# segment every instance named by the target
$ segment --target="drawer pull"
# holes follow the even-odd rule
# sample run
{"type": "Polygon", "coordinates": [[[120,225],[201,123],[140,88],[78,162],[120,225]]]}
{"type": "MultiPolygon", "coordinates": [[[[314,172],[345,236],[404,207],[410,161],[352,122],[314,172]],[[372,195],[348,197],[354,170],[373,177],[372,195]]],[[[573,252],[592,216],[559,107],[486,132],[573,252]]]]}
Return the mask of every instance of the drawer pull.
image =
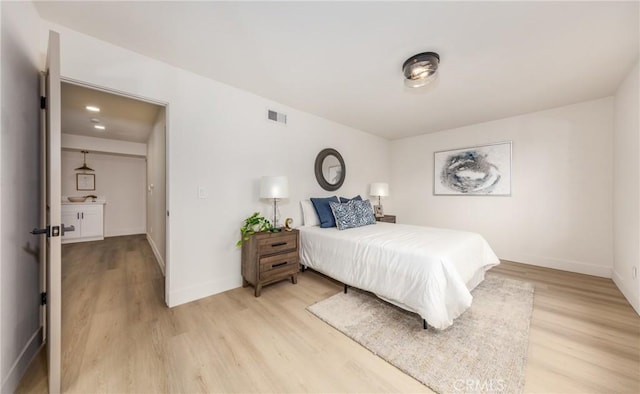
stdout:
{"type": "Polygon", "coordinates": [[[285,242],[281,242],[277,243],[271,244],[272,247],[277,247],[282,246],[288,244],[285,242]]]}
{"type": "Polygon", "coordinates": [[[272,265],[273,268],[279,267],[287,264],[288,262],[286,261],[284,262],[272,265]]]}

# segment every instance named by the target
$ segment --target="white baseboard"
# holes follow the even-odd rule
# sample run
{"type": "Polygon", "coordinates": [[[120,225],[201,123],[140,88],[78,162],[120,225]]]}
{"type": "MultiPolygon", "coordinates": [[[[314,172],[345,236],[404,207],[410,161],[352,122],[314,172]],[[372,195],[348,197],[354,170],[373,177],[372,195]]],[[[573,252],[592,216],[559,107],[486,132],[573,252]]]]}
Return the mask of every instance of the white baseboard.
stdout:
{"type": "Polygon", "coordinates": [[[595,276],[607,278],[612,278],[612,267],[576,261],[558,259],[529,255],[517,255],[515,256],[500,256],[501,259],[532,265],[572,272],[595,276]]]}
{"type": "Polygon", "coordinates": [[[173,307],[213,295],[242,286],[242,279],[239,273],[235,275],[206,283],[171,292],[167,298],[167,303],[169,307],[173,307]]]}
{"type": "Polygon", "coordinates": [[[630,289],[625,285],[624,280],[620,274],[616,271],[614,269],[612,277],[613,281],[631,305],[638,315],[640,315],[640,297],[634,295],[630,289]]]}
{"type": "Polygon", "coordinates": [[[42,327],[40,327],[31,337],[10,369],[0,388],[0,393],[13,393],[16,389],[26,371],[33,360],[37,355],[42,345],[42,327]]]}
{"type": "Polygon", "coordinates": [[[134,235],[143,234],[147,233],[145,228],[133,228],[125,229],[127,228],[123,229],[113,229],[105,230],[105,232],[104,236],[107,237],[123,236],[128,235],[134,235]]]}
{"type": "Polygon", "coordinates": [[[165,263],[155,243],[148,233],[147,235],[146,233],[146,237],[149,244],[150,245],[153,252],[164,277],[166,277],[165,268],[165,263]]]}
{"type": "Polygon", "coordinates": [[[60,242],[63,244],[67,244],[84,242],[95,241],[99,241],[104,240],[104,237],[100,236],[98,237],[84,237],[78,238],[64,239],[60,242]]]}

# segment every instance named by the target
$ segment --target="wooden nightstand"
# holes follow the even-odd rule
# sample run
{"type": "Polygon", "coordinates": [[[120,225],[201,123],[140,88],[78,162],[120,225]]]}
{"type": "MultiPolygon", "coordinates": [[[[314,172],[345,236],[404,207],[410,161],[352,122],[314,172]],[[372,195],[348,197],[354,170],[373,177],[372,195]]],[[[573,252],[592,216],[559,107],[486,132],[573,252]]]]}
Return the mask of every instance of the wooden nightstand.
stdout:
{"type": "Polygon", "coordinates": [[[392,223],[396,223],[396,216],[394,215],[385,215],[382,217],[376,217],[376,221],[383,222],[392,223]]]}
{"type": "Polygon", "coordinates": [[[244,288],[250,284],[255,287],[255,297],[259,297],[263,286],[271,283],[290,278],[293,284],[297,284],[297,274],[299,270],[299,253],[298,249],[299,239],[299,231],[295,229],[291,231],[283,231],[276,233],[262,232],[252,235],[248,241],[244,241],[242,245],[242,257],[241,266],[244,288]]]}

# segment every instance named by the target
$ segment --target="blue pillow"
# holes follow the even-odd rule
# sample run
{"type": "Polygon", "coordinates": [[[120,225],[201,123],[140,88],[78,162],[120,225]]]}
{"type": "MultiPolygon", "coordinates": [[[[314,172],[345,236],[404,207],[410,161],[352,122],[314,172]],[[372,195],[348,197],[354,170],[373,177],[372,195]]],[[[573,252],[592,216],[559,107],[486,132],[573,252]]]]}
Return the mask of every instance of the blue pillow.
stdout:
{"type": "Polygon", "coordinates": [[[360,195],[358,195],[351,199],[349,199],[344,197],[340,197],[340,203],[346,203],[352,200],[361,201],[362,201],[362,199],[360,195]]]}
{"type": "Polygon", "coordinates": [[[330,202],[330,206],[334,214],[337,227],[340,230],[364,226],[367,225],[376,224],[376,220],[370,203],[368,200],[364,201],[354,199],[346,203],[342,203],[330,202]]]}
{"type": "Polygon", "coordinates": [[[339,199],[335,196],[325,198],[312,198],[310,199],[313,204],[317,214],[320,221],[320,228],[326,228],[335,227],[336,225],[334,216],[329,204],[330,202],[339,203],[339,199]]]}

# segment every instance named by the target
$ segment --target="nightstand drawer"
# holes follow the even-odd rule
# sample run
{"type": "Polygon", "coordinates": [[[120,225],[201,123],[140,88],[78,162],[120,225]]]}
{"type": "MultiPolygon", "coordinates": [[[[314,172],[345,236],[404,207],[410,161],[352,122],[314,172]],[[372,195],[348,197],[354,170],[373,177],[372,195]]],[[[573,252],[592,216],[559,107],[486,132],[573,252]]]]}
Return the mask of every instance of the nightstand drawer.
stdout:
{"type": "Polygon", "coordinates": [[[297,238],[296,234],[287,235],[276,237],[270,237],[263,239],[259,240],[258,245],[258,254],[262,255],[269,254],[277,253],[290,250],[297,250],[297,238]]]}
{"type": "Polygon", "coordinates": [[[260,272],[269,271],[267,270],[276,269],[283,266],[298,262],[299,257],[297,251],[293,251],[285,254],[279,254],[267,257],[263,257],[259,259],[260,272]]]}
{"type": "Polygon", "coordinates": [[[260,260],[260,275],[259,273],[260,280],[267,280],[281,276],[289,276],[293,273],[297,273],[299,269],[299,264],[297,252],[293,252],[286,255],[279,255],[268,258],[264,258],[260,260]]]}

